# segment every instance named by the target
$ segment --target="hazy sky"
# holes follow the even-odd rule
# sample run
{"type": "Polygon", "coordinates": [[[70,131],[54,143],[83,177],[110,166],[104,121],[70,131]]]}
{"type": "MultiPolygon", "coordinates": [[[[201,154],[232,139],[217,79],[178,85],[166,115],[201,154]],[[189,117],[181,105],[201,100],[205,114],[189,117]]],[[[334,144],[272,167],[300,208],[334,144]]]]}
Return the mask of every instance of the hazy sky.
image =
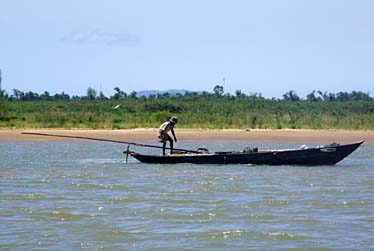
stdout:
{"type": "Polygon", "coordinates": [[[46,90],[53,94],[64,91],[71,95],[84,95],[89,86],[109,96],[114,93],[113,88],[117,86],[126,92],[148,90],[186,89],[196,91],[212,91],[216,84],[222,85],[225,78],[224,90],[233,94],[236,89],[248,94],[256,92],[266,97],[280,97],[289,90],[295,90],[301,97],[314,90],[334,92],[355,90],[374,93],[374,0],[262,0],[229,0],[225,1],[201,0],[167,0],[163,1],[127,0],[53,0],[0,0],[0,68],[3,74],[2,88],[11,93],[13,89],[42,93],[46,90]]]}

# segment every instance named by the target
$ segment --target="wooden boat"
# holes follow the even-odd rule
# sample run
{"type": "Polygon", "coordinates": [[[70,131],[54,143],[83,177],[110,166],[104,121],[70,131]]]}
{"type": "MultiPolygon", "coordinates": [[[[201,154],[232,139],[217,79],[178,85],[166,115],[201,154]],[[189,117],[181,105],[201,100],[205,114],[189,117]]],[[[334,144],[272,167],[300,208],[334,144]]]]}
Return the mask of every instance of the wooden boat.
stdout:
{"type": "Polygon", "coordinates": [[[125,151],[125,152],[139,161],[145,163],[172,164],[182,163],[205,164],[243,164],[266,165],[306,165],[310,166],[323,165],[333,165],[342,160],[358,148],[364,142],[363,140],[355,143],[339,145],[340,144],[333,143],[329,145],[310,148],[303,147],[299,149],[267,150],[258,151],[256,148],[252,149],[246,149],[242,151],[216,152],[210,153],[205,149],[203,150],[193,151],[193,153],[178,153],[171,155],[167,155],[163,156],[159,155],[146,155],[130,151],[125,151]]]}

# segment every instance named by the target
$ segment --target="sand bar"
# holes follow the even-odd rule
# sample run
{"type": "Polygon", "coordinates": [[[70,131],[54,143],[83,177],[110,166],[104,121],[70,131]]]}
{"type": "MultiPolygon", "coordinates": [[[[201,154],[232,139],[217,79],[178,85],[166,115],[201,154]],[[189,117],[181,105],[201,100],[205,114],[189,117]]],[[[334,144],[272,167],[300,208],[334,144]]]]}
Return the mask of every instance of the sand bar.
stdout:
{"type": "MultiPolygon", "coordinates": [[[[374,143],[374,131],[356,131],[334,130],[293,130],[289,129],[277,130],[260,130],[256,129],[250,130],[215,130],[193,129],[181,129],[175,128],[175,132],[179,142],[297,142],[306,143],[310,142],[323,143],[329,143],[333,142],[344,143],[354,142],[363,139],[367,143],[374,143]]],[[[76,139],[52,137],[29,135],[22,134],[22,132],[41,133],[76,136],[97,138],[133,142],[157,142],[156,129],[109,130],[83,130],[47,129],[39,130],[27,129],[23,130],[17,129],[12,130],[4,129],[0,129],[0,141],[31,141],[35,142],[56,141],[83,141],[80,139],[76,139]]]]}

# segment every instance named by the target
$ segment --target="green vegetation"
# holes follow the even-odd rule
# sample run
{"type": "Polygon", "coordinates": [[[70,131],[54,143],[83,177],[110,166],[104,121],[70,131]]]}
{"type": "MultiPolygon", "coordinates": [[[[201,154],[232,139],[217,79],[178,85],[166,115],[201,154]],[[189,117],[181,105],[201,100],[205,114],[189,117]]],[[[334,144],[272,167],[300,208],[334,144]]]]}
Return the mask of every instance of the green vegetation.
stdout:
{"type": "Polygon", "coordinates": [[[281,129],[285,128],[302,129],[337,129],[374,130],[374,99],[364,92],[355,92],[324,93],[314,91],[304,99],[297,96],[296,92],[291,91],[283,95],[283,99],[266,99],[257,94],[247,95],[238,90],[234,95],[224,92],[222,86],[216,86],[213,93],[204,92],[200,93],[188,92],[184,95],[178,94],[174,95],[166,94],[137,97],[136,92],[126,94],[118,88],[114,88],[115,94],[108,98],[91,88],[87,89],[87,95],[83,97],[71,96],[63,93],[51,96],[47,91],[40,95],[36,93],[13,90],[13,96],[0,90],[0,128],[81,128],[104,129],[154,128],[173,115],[177,115],[180,122],[177,128],[242,129],[256,128],[265,129],[281,129]]]}

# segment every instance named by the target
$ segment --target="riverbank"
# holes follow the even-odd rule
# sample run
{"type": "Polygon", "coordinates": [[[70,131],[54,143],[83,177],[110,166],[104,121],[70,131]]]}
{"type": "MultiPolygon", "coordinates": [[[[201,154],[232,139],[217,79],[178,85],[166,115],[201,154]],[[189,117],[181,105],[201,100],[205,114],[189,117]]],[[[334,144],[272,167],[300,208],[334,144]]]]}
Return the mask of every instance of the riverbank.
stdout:
{"type": "MultiPolygon", "coordinates": [[[[364,131],[328,130],[306,130],[294,129],[272,130],[250,129],[252,130],[215,130],[193,129],[180,129],[176,128],[175,132],[179,142],[302,142],[307,142],[326,143],[337,142],[344,143],[357,141],[362,139],[367,143],[374,143],[374,130],[364,131]]],[[[43,136],[22,134],[22,132],[39,133],[98,138],[131,142],[157,142],[156,129],[109,130],[76,130],[54,129],[32,130],[21,130],[17,129],[13,130],[4,129],[0,129],[0,141],[33,141],[37,142],[44,141],[83,141],[80,139],[49,137],[43,136]]]]}

